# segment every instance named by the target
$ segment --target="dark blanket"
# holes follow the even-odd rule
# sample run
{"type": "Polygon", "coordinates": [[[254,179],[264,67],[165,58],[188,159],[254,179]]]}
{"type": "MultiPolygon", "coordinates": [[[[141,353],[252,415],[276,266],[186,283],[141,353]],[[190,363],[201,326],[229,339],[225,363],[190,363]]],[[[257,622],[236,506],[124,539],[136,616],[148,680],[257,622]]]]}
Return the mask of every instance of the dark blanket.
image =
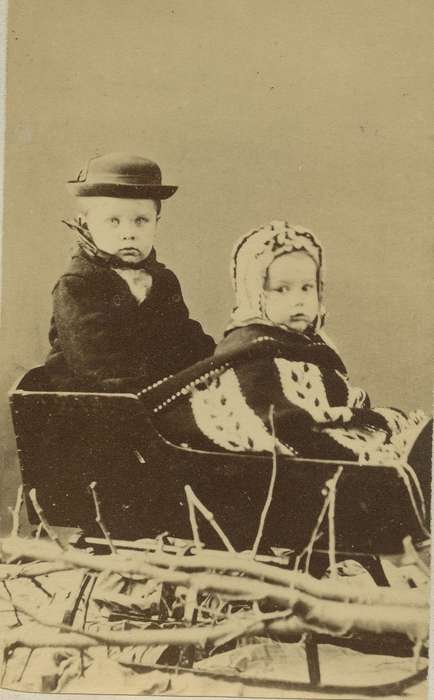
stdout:
{"type": "Polygon", "coordinates": [[[238,451],[269,451],[271,431],[270,410],[272,406],[274,428],[280,449],[288,454],[312,458],[370,461],[380,463],[406,460],[412,442],[423,427],[419,416],[409,418],[400,410],[371,408],[366,393],[350,385],[344,364],[338,354],[318,335],[307,335],[259,324],[233,330],[219,345],[213,359],[190,368],[154,391],[142,392],[142,398],[152,406],[162,430],[173,441],[207,449],[221,448],[238,451]]]}

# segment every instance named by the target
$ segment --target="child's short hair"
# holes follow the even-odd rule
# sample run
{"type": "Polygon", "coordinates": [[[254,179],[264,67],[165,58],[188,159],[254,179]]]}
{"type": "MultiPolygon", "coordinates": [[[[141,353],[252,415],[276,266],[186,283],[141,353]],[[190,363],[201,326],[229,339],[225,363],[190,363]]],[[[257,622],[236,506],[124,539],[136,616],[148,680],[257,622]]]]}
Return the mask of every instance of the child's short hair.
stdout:
{"type": "MultiPolygon", "coordinates": [[[[76,197],[77,207],[79,214],[85,217],[88,213],[91,203],[94,197],[87,197],[76,197]]],[[[148,198],[154,202],[157,216],[157,217],[161,214],[162,203],[160,199],[154,199],[148,198]]],[[[148,199],[144,197],[143,199],[148,199]]]]}

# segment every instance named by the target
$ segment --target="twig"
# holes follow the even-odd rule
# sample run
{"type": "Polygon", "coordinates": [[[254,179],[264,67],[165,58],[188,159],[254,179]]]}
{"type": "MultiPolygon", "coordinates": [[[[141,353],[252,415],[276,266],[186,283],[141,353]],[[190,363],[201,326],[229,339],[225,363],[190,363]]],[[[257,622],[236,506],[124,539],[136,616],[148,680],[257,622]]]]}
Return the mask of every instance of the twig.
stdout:
{"type": "Polygon", "coordinates": [[[423,561],[419,555],[413,544],[411,536],[407,535],[403,540],[403,547],[405,555],[405,564],[413,564],[418,567],[423,574],[428,578],[430,577],[430,572],[429,568],[423,561]]]}
{"type": "Polygon", "coordinates": [[[20,515],[22,507],[23,501],[23,486],[22,484],[18,487],[17,494],[16,503],[14,508],[9,507],[9,511],[11,512],[12,516],[12,526],[11,537],[18,537],[20,529],[20,515]]]}
{"type": "MultiPolygon", "coordinates": [[[[392,603],[389,596],[389,605],[371,605],[372,600],[361,602],[363,595],[356,589],[359,599],[357,603],[337,602],[306,594],[287,585],[277,585],[245,577],[199,573],[187,575],[177,573],[184,577],[184,585],[194,591],[214,591],[231,599],[258,600],[269,600],[283,609],[277,615],[286,618],[290,609],[299,620],[275,620],[267,626],[268,631],[282,635],[302,630],[311,630],[340,636],[358,632],[407,634],[410,638],[425,640],[428,630],[427,606],[421,607],[392,603]]],[[[264,630],[264,626],[255,627],[251,618],[200,628],[152,631],[103,635],[80,630],[69,625],[49,623],[38,613],[12,601],[14,607],[41,624],[69,634],[56,634],[55,640],[44,634],[25,629],[8,636],[7,641],[9,645],[18,644],[25,646],[71,646],[82,648],[101,644],[119,646],[141,644],[194,644],[217,640],[229,636],[238,637],[264,630]]],[[[256,572],[271,568],[240,557],[226,555],[223,559],[235,561],[247,565],[256,572]]],[[[67,551],[61,553],[48,542],[44,548],[50,550],[58,557],[66,558],[75,553],[67,551]]],[[[316,583],[321,594],[330,590],[321,580],[316,583]]],[[[308,576],[299,574],[297,579],[310,581],[308,576]]],[[[105,558],[119,562],[122,558],[111,556],[105,558]]],[[[163,574],[173,576],[174,571],[164,571],[163,574]]],[[[409,596],[403,596],[404,600],[410,600],[409,596]]],[[[216,568],[216,557],[212,568],[216,568]]],[[[109,565],[109,570],[113,570],[113,566],[109,565]]],[[[337,583],[333,582],[333,587],[337,587],[337,583]]]]}
{"type": "Polygon", "coordinates": [[[421,653],[423,644],[423,640],[419,637],[415,642],[413,646],[414,671],[416,672],[419,670],[420,666],[421,653]]]}
{"type": "MultiPolygon", "coordinates": [[[[108,634],[91,637],[80,631],[61,632],[57,631],[51,636],[44,630],[38,630],[30,629],[9,634],[4,638],[8,647],[22,646],[30,648],[55,647],[65,647],[79,649],[101,646],[112,646],[116,647],[174,645],[181,646],[195,644],[205,648],[207,643],[215,642],[222,636],[233,632],[237,636],[241,637],[250,626],[232,622],[202,627],[179,628],[162,630],[146,630],[141,633],[129,631],[125,632],[112,632],[108,634]]],[[[264,631],[264,624],[259,621],[251,631],[252,635],[264,631]]]]}
{"type": "Polygon", "coordinates": [[[306,556],[305,571],[309,572],[310,563],[314,546],[318,538],[318,533],[327,512],[328,513],[329,525],[329,553],[330,563],[334,562],[334,567],[336,567],[335,550],[334,512],[334,507],[335,503],[333,501],[333,508],[332,517],[330,514],[330,507],[332,499],[335,497],[335,490],[336,484],[343,470],[341,465],[336,471],[333,477],[325,482],[325,488],[326,492],[324,502],[313,531],[309,542],[305,550],[306,556]],[[332,529],[330,535],[330,523],[332,529]]]}
{"type": "Polygon", "coordinates": [[[101,502],[96,491],[97,482],[93,481],[89,486],[91,491],[95,507],[96,512],[96,516],[95,520],[102,532],[104,537],[106,540],[112,553],[113,554],[117,554],[116,548],[111,538],[110,533],[105,524],[102,518],[101,511],[101,502]]]}
{"type": "Polygon", "coordinates": [[[22,666],[21,671],[17,680],[18,683],[21,682],[30,662],[30,660],[34,650],[33,649],[29,649],[25,661],[22,666]]]}
{"type": "Polygon", "coordinates": [[[424,523],[426,520],[426,504],[422,489],[418,478],[412,466],[409,463],[403,462],[402,467],[407,474],[410,476],[420,500],[421,513],[424,523]]]}
{"type": "Polygon", "coordinates": [[[3,688],[7,670],[8,652],[8,648],[3,639],[0,648],[1,657],[0,662],[0,667],[1,671],[0,676],[0,687],[3,688]]]}
{"type": "Polygon", "coordinates": [[[95,588],[97,581],[97,576],[93,575],[91,583],[86,595],[84,605],[82,624],[82,629],[84,630],[86,626],[88,613],[89,611],[90,600],[95,588]]]}
{"type": "Polygon", "coordinates": [[[146,579],[152,578],[184,586],[189,577],[182,572],[168,571],[144,562],[139,554],[128,557],[117,555],[93,555],[79,550],[69,549],[62,552],[48,542],[36,542],[29,540],[17,538],[18,539],[9,539],[1,541],[2,551],[15,557],[24,557],[62,564],[67,564],[72,567],[85,568],[95,571],[101,571],[109,573],[116,573],[126,578],[133,576],[141,576],[146,579]]]}
{"type": "MultiPolygon", "coordinates": [[[[312,551],[315,544],[322,536],[322,533],[315,533],[314,539],[311,539],[307,546],[295,557],[294,562],[294,571],[298,572],[300,568],[300,563],[305,555],[309,554],[309,562],[307,555],[304,570],[308,574],[308,569],[310,565],[310,560],[312,551]]],[[[322,519],[324,516],[322,514],[322,519]]]]}
{"type": "MultiPolygon", "coordinates": [[[[150,630],[121,632],[99,633],[81,629],[62,623],[51,622],[37,612],[20,603],[13,602],[14,607],[34,621],[46,627],[56,629],[56,634],[50,637],[45,630],[36,630],[25,627],[21,630],[12,632],[5,635],[6,647],[23,646],[33,648],[42,647],[65,646],[80,649],[95,646],[133,646],[171,644],[177,645],[196,644],[203,646],[208,642],[213,641],[227,634],[237,632],[240,637],[251,624],[251,620],[225,622],[220,625],[214,625],[158,630],[150,630]]],[[[262,625],[257,625],[256,631],[262,629],[262,625]]]]}
{"type": "Polygon", "coordinates": [[[45,530],[50,539],[63,551],[64,547],[61,542],[57,534],[53,528],[49,524],[47,520],[44,512],[38,501],[35,488],[34,488],[29,491],[29,497],[32,503],[36,513],[40,521],[41,525],[45,530]]]}
{"type": "Polygon", "coordinates": [[[429,619],[428,610],[408,608],[402,606],[392,607],[337,603],[329,601],[316,601],[314,605],[305,597],[300,597],[299,601],[293,607],[294,614],[299,618],[311,629],[320,633],[341,636],[359,633],[390,634],[404,634],[411,638],[427,639],[429,628],[429,619]]]}
{"type": "Polygon", "coordinates": [[[329,506],[329,492],[327,491],[325,495],[322,507],[319,514],[310,538],[308,543],[301,553],[297,556],[295,569],[297,570],[300,562],[304,555],[306,555],[304,570],[305,572],[309,573],[310,563],[311,558],[314,546],[320,536],[319,531],[329,506]]]}
{"type": "Polygon", "coordinates": [[[329,528],[329,557],[330,579],[337,579],[336,560],[336,546],[335,523],[335,514],[336,492],[337,483],[343,471],[343,467],[341,465],[336,472],[333,478],[326,483],[329,490],[328,524],[329,528]]]}
{"type": "Polygon", "coordinates": [[[358,632],[406,634],[411,638],[426,640],[429,622],[427,610],[393,606],[374,606],[322,601],[286,588],[237,578],[211,575],[205,576],[198,575],[193,583],[198,590],[214,590],[228,593],[245,591],[247,596],[271,600],[283,608],[280,614],[283,619],[269,621],[257,620],[255,624],[251,617],[204,627],[182,628],[159,630],[147,630],[139,632],[100,633],[86,632],[64,624],[49,623],[37,613],[19,603],[16,608],[46,627],[54,627],[57,633],[51,638],[45,630],[40,632],[26,627],[9,634],[5,640],[8,646],[17,645],[32,647],[43,646],[65,646],[79,648],[103,645],[116,646],[171,644],[181,645],[190,644],[203,644],[232,635],[236,637],[263,632],[266,628],[275,634],[281,635],[308,630],[340,636],[358,632]],[[298,620],[287,616],[290,607],[298,620]]]}
{"type": "MultiPolygon", "coordinates": [[[[81,627],[84,631],[86,628],[87,618],[89,611],[90,600],[95,588],[98,578],[94,573],[88,592],[87,593],[84,602],[83,618],[82,620],[81,627]]],[[[84,676],[84,658],[86,653],[84,649],[80,649],[80,677],[84,676]]]]}
{"type": "Polygon", "coordinates": [[[51,599],[53,598],[53,594],[52,594],[39,582],[37,578],[33,577],[29,577],[29,582],[44,593],[45,595],[51,599]]]}
{"type": "Polygon", "coordinates": [[[257,579],[263,580],[303,592],[318,599],[367,605],[394,606],[402,605],[413,608],[427,608],[428,604],[427,592],[423,590],[397,590],[386,588],[367,589],[354,586],[350,587],[341,581],[318,580],[304,573],[285,570],[249,559],[239,554],[232,554],[219,551],[191,556],[184,556],[161,553],[152,554],[145,556],[141,553],[128,556],[115,555],[94,555],[71,548],[62,552],[50,542],[36,542],[25,539],[9,539],[0,540],[1,547],[4,552],[19,557],[31,558],[63,565],[110,573],[115,573],[126,578],[137,576],[187,587],[194,582],[189,572],[206,569],[244,573],[253,578],[253,583],[257,579]]]}
{"type": "MultiPolygon", "coordinates": [[[[403,465],[395,465],[395,468],[398,475],[402,480],[407,490],[413,510],[415,514],[422,532],[424,532],[425,536],[429,538],[431,535],[427,529],[424,522],[424,518],[419,511],[416,503],[408,474],[406,470],[403,465]]],[[[423,506],[425,501],[422,501],[423,506]]],[[[424,512],[422,506],[422,513],[424,512]]]]}
{"type": "Polygon", "coordinates": [[[364,631],[377,633],[388,632],[397,632],[424,639],[427,634],[429,621],[428,606],[419,609],[401,604],[389,606],[374,604],[340,602],[325,600],[294,590],[287,586],[280,586],[246,578],[213,574],[198,574],[191,577],[192,583],[197,590],[217,592],[228,597],[249,600],[269,600],[282,608],[281,616],[286,616],[290,610],[313,630],[320,631],[329,631],[334,634],[342,635],[355,631],[364,631]]]}
{"type": "Polygon", "coordinates": [[[187,495],[190,499],[193,506],[197,508],[213,528],[219,536],[225,546],[229,552],[235,553],[235,550],[224,532],[215,519],[213,513],[207,509],[204,505],[196,495],[189,485],[185,485],[185,491],[187,495]]]}
{"type": "MultiPolygon", "coordinates": [[[[61,622],[51,622],[44,616],[21,602],[15,602],[8,590],[8,599],[16,611],[20,612],[35,622],[46,627],[68,633],[68,635],[56,635],[58,644],[47,636],[47,643],[36,641],[44,633],[32,635],[33,630],[25,630],[30,634],[22,636],[18,634],[9,636],[6,640],[9,647],[13,645],[28,646],[35,648],[41,646],[65,646],[60,637],[70,638],[73,643],[65,645],[80,648],[103,645],[114,646],[176,644],[199,644],[204,646],[207,641],[212,641],[229,635],[233,638],[244,635],[248,630],[252,630],[256,633],[264,628],[257,623],[270,619],[275,619],[280,613],[265,614],[261,620],[251,618],[223,623],[218,625],[160,630],[148,630],[141,632],[124,632],[104,634],[81,629],[61,622]],[[80,637],[84,638],[81,644],[80,637]]],[[[279,616],[287,616],[288,611],[284,610],[279,616]]],[[[0,600],[6,600],[1,595],[0,600]]],[[[234,583],[235,586],[242,581],[234,583]]]]}
{"type": "Polygon", "coordinates": [[[198,550],[202,549],[203,545],[200,539],[197,520],[196,516],[195,507],[191,497],[192,491],[191,487],[189,485],[185,485],[184,489],[185,491],[187,502],[190,522],[192,530],[193,538],[195,545],[198,550]]]}
{"type": "Polygon", "coordinates": [[[272,446],[272,469],[270,481],[266,499],[260,518],[258,530],[253,546],[251,554],[251,558],[255,559],[258,552],[259,547],[263,534],[266,519],[272,500],[277,473],[277,456],[276,437],[274,419],[274,405],[270,405],[269,416],[273,441],[272,446]]]}
{"type": "Polygon", "coordinates": [[[9,564],[6,571],[0,573],[0,581],[7,580],[12,580],[18,578],[27,578],[33,580],[46,575],[70,570],[74,568],[72,565],[40,562],[31,562],[33,563],[21,564],[9,564]]]}
{"type": "Polygon", "coordinates": [[[197,621],[198,601],[198,591],[195,587],[191,586],[187,590],[185,598],[184,619],[186,623],[191,626],[193,624],[197,621]]]}
{"type": "MultiPolygon", "coordinates": [[[[45,627],[52,628],[66,632],[75,632],[94,639],[101,641],[101,635],[76,628],[68,624],[61,622],[55,622],[47,621],[46,617],[33,610],[23,603],[19,603],[13,600],[12,596],[9,593],[11,604],[15,611],[18,611],[25,615],[35,622],[36,622],[45,627]]],[[[0,600],[5,600],[4,598],[0,596],[0,600]]]]}
{"type": "MultiPolygon", "coordinates": [[[[226,634],[218,640],[215,644],[215,648],[223,646],[236,639],[240,637],[235,630],[226,634]]],[[[245,629],[243,635],[248,635],[253,630],[257,631],[259,619],[255,618],[250,621],[250,623],[245,629]]],[[[259,621],[263,626],[263,630],[265,627],[263,621],[259,621]]]]}
{"type": "Polygon", "coordinates": [[[156,548],[155,549],[156,552],[161,551],[163,551],[164,543],[165,545],[165,540],[169,533],[168,531],[163,531],[155,537],[156,548]]]}
{"type": "MultiPolygon", "coordinates": [[[[13,606],[13,602],[12,595],[6,583],[6,581],[2,581],[4,587],[8,596],[10,602],[13,606]]],[[[14,612],[17,622],[17,624],[21,626],[22,622],[15,607],[14,608],[14,612]]]]}

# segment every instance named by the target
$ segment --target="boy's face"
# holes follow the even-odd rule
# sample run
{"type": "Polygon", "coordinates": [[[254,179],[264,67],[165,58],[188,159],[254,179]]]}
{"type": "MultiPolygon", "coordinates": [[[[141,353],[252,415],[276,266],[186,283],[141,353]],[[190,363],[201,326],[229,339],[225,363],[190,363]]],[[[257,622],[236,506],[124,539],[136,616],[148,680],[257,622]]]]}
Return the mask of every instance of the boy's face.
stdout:
{"type": "Polygon", "coordinates": [[[285,253],[274,260],[269,267],[264,292],[265,309],[268,319],[274,323],[286,325],[290,329],[303,332],[312,324],[319,312],[319,303],[317,281],[317,270],[315,262],[307,253],[300,251],[285,253]]]}
{"type": "Polygon", "coordinates": [[[153,246],[158,224],[158,219],[155,202],[149,199],[127,199],[111,197],[93,197],[88,199],[90,204],[84,217],[96,246],[102,251],[116,256],[125,262],[137,263],[145,259],[149,254],[153,246]]]}

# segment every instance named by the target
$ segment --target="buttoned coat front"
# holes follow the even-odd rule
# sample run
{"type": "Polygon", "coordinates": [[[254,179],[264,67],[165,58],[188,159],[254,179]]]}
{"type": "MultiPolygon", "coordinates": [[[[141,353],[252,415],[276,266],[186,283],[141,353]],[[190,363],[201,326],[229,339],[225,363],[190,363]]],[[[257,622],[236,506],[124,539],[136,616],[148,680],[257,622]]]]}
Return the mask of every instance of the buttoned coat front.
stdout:
{"type": "Polygon", "coordinates": [[[152,287],[146,299],[140,304],[131,292],[127,282],[113,269],[79,251],[72,259],[69,269],[62,275],[53,290],[53,313],[49,337],[52,348],[46,362],[46,368],[50,378],[58,389],[88,390],[102,388],[106,390],[133,390],[151,383],[166,375],[174,373],[212,354],[215,346],[213,339],[205,334],[200,324],[189,318],[189,313],[183,299],[179,282],[175,274],[153,257],[147,268],[152,277],[152,287]]]}

